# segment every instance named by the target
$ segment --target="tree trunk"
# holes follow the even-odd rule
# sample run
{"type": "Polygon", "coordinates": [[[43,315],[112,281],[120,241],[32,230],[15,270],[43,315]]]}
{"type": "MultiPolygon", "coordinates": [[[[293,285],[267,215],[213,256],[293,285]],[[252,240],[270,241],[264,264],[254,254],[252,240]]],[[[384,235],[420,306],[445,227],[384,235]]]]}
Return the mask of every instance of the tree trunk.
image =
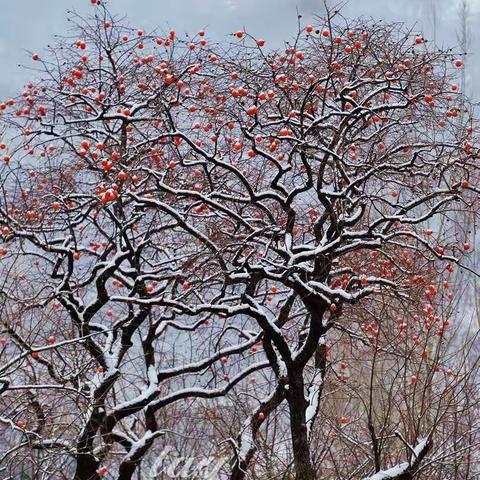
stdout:
{"type": "Polygon", "coordinates": [[[77,464],[75,473],[74,480],[100,480],[100,477],[98,473],[98,469],[99,465],[94,456],[90,454],[86,454],[84,455],[79,455],[77,458],[77,464]]]}
{"type": "Polygon", "coordinates": [[[290,417],[290,425],[292,440],[292,444],[296,476],[296,480],[315,480],[315,474],[311,459],[310,454],[306,422],[306,413],[307,403],[304,393],[304,387],[303,374],[300,370],[289,373],[289,389],[288,398],[290,417]]]}

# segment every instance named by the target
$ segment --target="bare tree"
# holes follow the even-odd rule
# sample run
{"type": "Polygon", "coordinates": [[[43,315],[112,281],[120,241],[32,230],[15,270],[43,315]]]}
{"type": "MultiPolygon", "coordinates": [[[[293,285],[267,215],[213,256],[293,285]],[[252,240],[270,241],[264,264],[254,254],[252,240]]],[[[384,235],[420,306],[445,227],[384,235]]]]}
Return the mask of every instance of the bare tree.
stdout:
{"type": "MultiPolygon", "coordinates": [[[[444,444],[447,418],[472,410],[474,375],[448,367],[456,358],[447,347],[451,301],[447,276],[471,248],[467,240],[458,241],[455,226],[442,228],[438,237],[427,226],[444,222],[476,206],[477,151],[473,121],[454,81],[464,62],[452,53],[427,47],[422,38],[398,25],[347,20],[332,10],[314,26],[303,26],[282,51],[266,49],[265,42],[239,30],[226,45],[210,45],[203,31],[192,37],[136,31],[111,16],[104,2],[94,1],[92,18],[71,17],[75,28],[46,54],[31,53],[37,75],[18,98],[0,105],[5,131],[0,217],[2,222],[4,287],[0,420],[9,430],[0,466],[9,476],[46,474],[48,478],[141,478],[165,445],[210,454],[219,440],[232,458],[224,473],[233,480],[247,479],[259,447],[272,445],[285,464],[284,474],[300,480],[319,478],[414,478],[423,470],[443,472],[440,459],[467,453],[458,445],[475,432],[472,421],[457,433],[455,450],[444,444]],[[337,371],[338,358],[350,350],[352,361],[337,371]],[[344,378],[353,367],[357,378],[353,387],[344,378]]],[[[264,478],[277,472],[267,463],[264,478]]],[[[198,470],[188,478],[203,478],[198,470]]]]}

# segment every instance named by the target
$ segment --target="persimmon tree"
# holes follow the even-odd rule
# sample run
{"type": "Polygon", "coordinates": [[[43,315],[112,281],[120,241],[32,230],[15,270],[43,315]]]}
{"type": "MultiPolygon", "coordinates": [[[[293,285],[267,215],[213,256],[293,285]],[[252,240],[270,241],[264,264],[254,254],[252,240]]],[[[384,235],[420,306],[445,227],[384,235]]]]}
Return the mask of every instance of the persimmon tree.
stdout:
{"type": "MultiPolygon", "coordinates": [[[[162,447],[185,435],[194,444],[193,420],[202,405],[249,397],[237,433],[225,438],[231,460],[226,476],[236,480],[247,478],[265,425],[277,414],[288,429],[295,479],[311,480],[321,473],[339,475],[318,460],[317,451],[339,452],[325,434],[330,400],[323,397],[332,386],[325,379],[349,341],[355,357],[368,344],[369,362],[357,364],[359,381],[370,393],[385,369],[392,369],[377,409],[371,395],[366,412],[359,417],[357,465],[344,475],[413,479],[434,447],[437,431],[449,407],[446,345],[449,329],[448,274],[471,248],[465,231],[449,219],[476,206],[477,152],[474,121],[466,100],[460,105],[456,74],[464,62],[451,51],[439,51],[399,25],[345,20],[334,10],[314,26],[300,26],[297,36],[278,51],[240,29],[227,44],[210,44],[203,30],[191,38],[176,33],[152,34],[130,28],[110,14],[104,2],[92,1],[94,14],[86,20],[72,15],[73,31],[44,53],[31,53],[35,77],[19,97],[0,104],[3,132],[1,220],[2,226],[3,318],[1,382],[1,422],[9,431],[1,466],[10,473],[47,471],[52,478],[96,479],[101,477],[127,479],[143,475],[162,447]],[[420,395],[422,420],[404,419],[401,404],[415,409],[420,395]],[[443,224],[440,237],[431,233],[443,224]]],[[[337,433],[350,428],[352,415],[338,417],[337,433]]],[[[464,385],[468,377],[455,373],[455,385],[464,385]]],[[[216,445],[202,443],[204,453],[216,445]]]]}

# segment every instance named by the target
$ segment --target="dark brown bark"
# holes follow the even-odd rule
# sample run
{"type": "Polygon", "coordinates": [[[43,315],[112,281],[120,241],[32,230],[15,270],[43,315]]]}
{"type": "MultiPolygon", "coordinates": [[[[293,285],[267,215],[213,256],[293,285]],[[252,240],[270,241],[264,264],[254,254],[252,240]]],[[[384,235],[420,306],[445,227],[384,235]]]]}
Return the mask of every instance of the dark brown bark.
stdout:
{"type": "Polygon", "coordinates": [[[99,480],[100,476],[98,473],[99,464],[93,455],[89,454],[82,455],[77,455],[77,464],[75,473],[74,480],[99,480]]]}
{"type": "Polygon", "coordinates": [[[289,382],[288,400],[290,416],[290,423],[295,470],[295,476],[296,480],[315,480],[315,472],[312,464],[309,447],[306,422],[306,414],[307,402],[304,395],[304,384],[302,371],[294,371],[289,372],[289,382]]]}

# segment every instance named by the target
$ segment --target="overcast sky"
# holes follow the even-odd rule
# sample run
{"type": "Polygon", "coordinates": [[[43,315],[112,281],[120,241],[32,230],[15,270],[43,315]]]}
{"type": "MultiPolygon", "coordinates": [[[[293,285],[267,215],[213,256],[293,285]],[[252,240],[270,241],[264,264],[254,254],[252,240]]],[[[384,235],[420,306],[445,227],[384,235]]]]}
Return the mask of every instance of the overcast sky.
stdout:
{"type": "MultiPolygon", "coordinates": [[[[304,17],[305,21],[322,12],[323,0],[108,0],[114,12],[126,15],[132,26],[148,30],[156,27],[173,28],[180,32],[195,32],[206,27],[210,36],[218,40],[223,38],[229,33],[244,27],[252,33],[264,38],[273,45],[279,45],[283,39],[288,39],[296,30],[296,8],[304,17]]],[[[18,67],[18,63],[28,63],[29,59],[24,50],[40,51],[53,39],[53,35],[65,33],[68,29],[67,10],[73,9],[84,15],[93,9],[89,0],[0,0],[2,4],[0,19],[0,58],[2,68],[0,78],[0,97],[14,96],[28,79],[28,72],[18,67]]],[[[437,21],[437,43],[442,46],[458,46],[457,33],[459,26],[458,5],[463,0],[350,0],[344,10],[346,17],[366,16],[380,19],[402,21],[423,31],[427,38],[433,39],[433,19],[435,10],[437,21]]],[[[480,75],[480,57],[473,52],[480,39],[479,27],[480,13],[480,0],[467,0],[469,4],[468,26],[470,33],[470,54],[467,63],[467,89],[471,95],[480,85],[477,79],[480,75]]]]}

